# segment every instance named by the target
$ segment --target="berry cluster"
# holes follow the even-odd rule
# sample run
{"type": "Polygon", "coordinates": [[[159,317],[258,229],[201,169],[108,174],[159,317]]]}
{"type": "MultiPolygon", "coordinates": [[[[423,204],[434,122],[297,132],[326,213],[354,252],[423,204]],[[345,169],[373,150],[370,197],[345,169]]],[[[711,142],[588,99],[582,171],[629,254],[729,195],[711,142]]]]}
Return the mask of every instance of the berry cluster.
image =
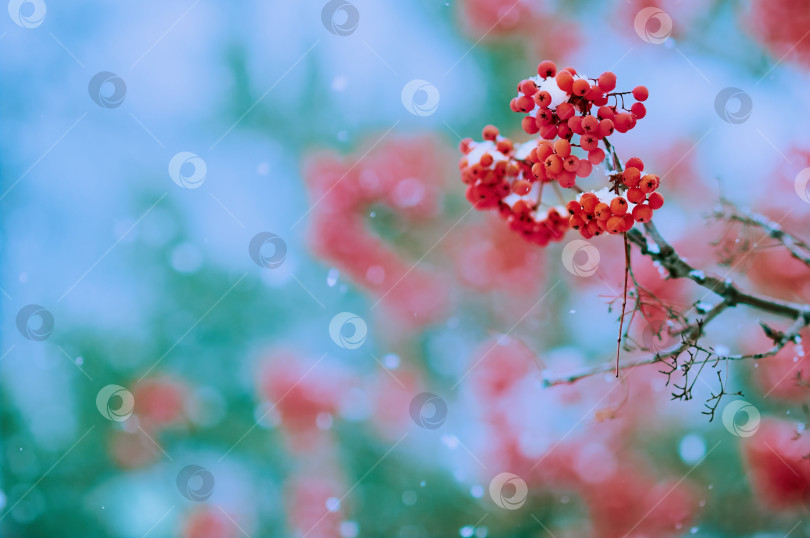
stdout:
{"type": "Polygon", "coordinates": [[[630,92],[615,92],[617,76],[607,71],[597,79],[587,79],[569,67],[558,72],[554,62],[544,61],[538,65],[538,75],[521,81],[518,87],[519,94],[510,104],[513,111],[530,114],[521,120],[524,131],[541,136],[520,145],[501,135],[496,127],[489,125],[482,130],[482,143],[466,139],[461,142],[460,149],[464,155],[460,162],[462,180],[467,186],[467,198],[478,210],[496,209],[515,231],[531,242],[544,246],[551,241],[559,241],[570,226],[587,238],[606,232],[616,234],[626,232],[637,222],[649,222],[652,212],[663,205],[663,197],[656,191],[661,179],[653,174],[642,175],[643,164],[639,158],[630,159],[624,170],[608,138],[616,132],[624,133],[635,127],[637,121],[646,115],[647,88],[639,85],[630,92]],[[549,207],[542,199],[544,184],[556,182],[554,186],[577,191],[579,195],[566,206],[549,207]],[[598,191],[584,192],[577,184],[577,178],[589,178],[594,167],[606,163],[610,186],[598,191]],[[629,109],[625,108],[625,97],[631,95],[636,101],[629,109]]]}

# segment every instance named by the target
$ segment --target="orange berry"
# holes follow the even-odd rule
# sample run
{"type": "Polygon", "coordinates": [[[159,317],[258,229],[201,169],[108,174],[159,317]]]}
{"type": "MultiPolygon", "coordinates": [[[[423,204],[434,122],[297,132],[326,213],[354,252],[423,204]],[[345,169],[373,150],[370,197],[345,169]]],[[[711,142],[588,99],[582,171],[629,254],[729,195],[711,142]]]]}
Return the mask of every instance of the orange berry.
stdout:
{"type": "Polygon", "coordinates": [[[494,160],[491,154],[487,153],[483,153],[479,161],[482,166],[487,167],[491,166],[494,160]]]}
{"type": "Polygon", "coordinates": [[[599,202],[594,209],[594,213],[597,219],[602,220],[608,219],[611,215],[611,211],[610,206],[604,203],[599,202]]]}
{"type": "Polygon", "coordinates": [[[578,230],[583,227],[587,227],[586,223],[581,217],[577,215],[572,215],[569,220],[569,226],[574,229],[578,230]]]}
{"type": "Polygon", "coordinates": [[[640,159],[636,157],[631,157],[626,163],[626,167],[634,167],[638,169],[639,171],[643,171],[644,167],[643,161],[640,159]]]}
{"type": "Polygon", "coordinates": [[[575,215],[581,212],[582,210],[581,204],[575,200],[570,200],[566,206],[566,207],[570,215],[575,215]]]}
{"type": "Polygon", "coordinates": [[[559,156],[555,155],[549,155],[544,162],[546,167],[547,173],[555,175],[559,173],[563,169],[563,164],[562,160],[559,156]]]}
{"type": "Polygon", "coordinates": [[[555,141],[553,145],[555,153],[564,159],[570,155],[571,151],[571,147],[569,141],[565,139],[560,139],[555,141]]]}
{"type": "Polygon", "coordinates": [[[616,234],[621,233],[624,224],[624,220],[623,216],[616,216],[614,215],[609,218],[606,223],[607,230],[609,233],[616,234]]]}
{"type": "Polygon", "coordinates": [[[623,181],[625,185],[631,188],[638,186],[641,175],[639,169],[633,167],[629,167],[624,170],[622,175],[623,181]]]}
{"type": "Polygon", "coordinates": [[[635,204],[641,203],[646,199],[645,193],[640,189],[636,187],[629,189],[626,194],[628,201],[635,204]]]}
{"type": "Polygon", "coordinates": [[[513,148],[513,143],[507,139],[497,141],[496,146],[497,150],[503,154],[507,154],[511,152],[513,148]]]}
{"type": "Polygon", "coordinates": [[[652,218],[653,212],[652,208],[646,204],[638,204],[633,210],[632,215],[635,221],[643,223],[649,222],[652,218]]]}
{"type": "Polygon", "coordinates": [[[640,181],[639,187],[644,193],[648,194],[656,190],[660,183],[660,179],[658,175],[652,174],[647,174],[641,178],[641,183],[640,181]]]}
{"type": "Polygon", "coordinates": [[[596,206],[598,202],[598,199],[596,195],[592,193],[586,193],[581,196],[579,201],[583,209],[587,213],[593,213],[596,206]]]}
{"type": "Polygon", "coordinates": [[[626,200],[621,197],[617,197],[611,201],[610,205],[610,209],[613,215],[618,216],[623,216],[627,211],[628,204],[626,200]]]}

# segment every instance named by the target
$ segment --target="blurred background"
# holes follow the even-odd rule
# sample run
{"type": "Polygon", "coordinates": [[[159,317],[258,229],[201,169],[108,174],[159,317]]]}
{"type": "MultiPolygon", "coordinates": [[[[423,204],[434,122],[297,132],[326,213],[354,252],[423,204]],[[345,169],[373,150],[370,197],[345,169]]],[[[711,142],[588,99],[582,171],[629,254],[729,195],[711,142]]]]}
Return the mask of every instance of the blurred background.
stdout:
{"type": "MultiPolygon", "coordinates": [[[[560,244],[543,249],[522,241],[494,216],[470,211],[458,173],[458,142],[491,123],[521,142],[520,116],[508,110],[517,85],[545,58],[594,77],[611,69],[621,90],[649,87],[648,114],[631,133],[612,137],[621,157],[639,156],[660,176],[667,203],[655,216],[660,229],[694,265],[735,279],[740,285],[787,300],[810,302],[810,271],[758,233],[706,218],[721,196],[766,214],[786,229],[806,234],[810,196],[807,191],[810,11],[804,1],[555,0],[278,1],[10,1],[0,24],[0,176],[2,344],[0,348],[0,535],[5,536],[235,537],[810,536],[810,444],[803,435],[808,399],[801,345],[759,362],[707,365],[690,401],[674,401],[659,366],[633,369],[619,381],[607,373],[567,386],[544,387],[542,379],[613,360],[617,330],[616,302],[623,277],[623,246],[617,237],[594,238],[601,260],[594,276],[578,277],[563,268],[560,244]],[[703,404],[719,391],[718,371],[729,393],[710,422],[703,404]]],[[[733,353],[768,349],[756,312],[740,309],[713,323],[705,343],[733,353]]],[[[664,301],[687,310],[696,301],[715,301],[691,283],[667,282],[653,264],[633,256],[636,275],[664,301]]]]}

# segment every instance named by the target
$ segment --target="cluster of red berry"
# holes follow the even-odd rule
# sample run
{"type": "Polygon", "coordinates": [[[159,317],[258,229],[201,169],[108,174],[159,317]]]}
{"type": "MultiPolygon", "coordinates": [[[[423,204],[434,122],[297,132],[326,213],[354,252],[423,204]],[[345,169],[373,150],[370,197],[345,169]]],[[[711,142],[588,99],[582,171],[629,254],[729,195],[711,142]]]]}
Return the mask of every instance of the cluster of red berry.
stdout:
{"type": "Polygon", "coordinates": [[[510,104],[512,111],[530,114],[522,120],[523,129],[529,134],[539,134],[540,138],[520,145],[501,135],[496,127],[489,125],[482,130],[482,143],[466,139],[461,142],[460,149],[464,155],[460,162],[462,181],[467,184],[467,198],[478,210],[496,209],[512,228],[529,241],[542,245],[561,238],[570,226],[587,238],[606,232],[621,233],[628,231],[635,222],[649,222],[653,211],[663,206],[663,197],[655,191],[661,180],[653,174],[641,175],[643,164],[638,158],[630,159],[624,171],[607,137],[616,132],[625,133],[647,114],[642,102],[648,98],[648,88],[639,85],[630,92],[616,92],[616,75],[607,71],[597,79],[587,79],[569,67],[558,72],[554,62],[544,61],[538,65],[538,75],[521,81],[518,86],[519,95],[510,104]],[[608,155],[598,146],[601,141],[611,155],[608,165],[610,187],[586,194],[576,184],[578,178],[590,177],[593,166],[602,164],[608,155]],[[555,181],[560,187],[576,190],[580,195],[566,206],[549,207],[542,202],[543,185],[555,181]],[[625,108],[625,97],[631,95],[636,101],[629,109],[625,108]]]}

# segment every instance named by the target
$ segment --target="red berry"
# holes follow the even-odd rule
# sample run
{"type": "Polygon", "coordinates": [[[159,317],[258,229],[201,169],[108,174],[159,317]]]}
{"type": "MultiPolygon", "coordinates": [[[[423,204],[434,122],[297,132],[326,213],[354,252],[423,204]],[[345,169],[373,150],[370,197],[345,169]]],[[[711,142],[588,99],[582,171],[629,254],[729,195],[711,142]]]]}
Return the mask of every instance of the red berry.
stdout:
{"type": "Polygon", "coordinates": [[[550,124],[553,120],[553,113],[547,108],[539,108],[535,115],[538,123],[541,126],[550,124]]]}
{"type": "Polygon", "coordinates": [[[573,214],[569,220],[569,226],[574,229],[578,231],[581,227],[585,226],[585,222],[582,218],[575,214],[573,214]]]}
{"type": "Polygon", "coordinates": [[[631,113],[635,115],[637,119],[643,119],[646,115],[646,107],[640,102],[635,102],[631,107],[631,113]]]}
{"type": "Polygon", "coordinates": [[[531,171],[535,178],[541,181],[547,179],[545,172],[545,167],[542,162],[538,162],[532,165],[531,171]]]}
{"type": "Polygon", "coordinates": [[[564,188],[570,188],[575,185],[576,177],[575,173],[571,172],[567,170],[563,170],[557,175],[557,180],[560,186],[564,188]]]}
{"type": "Polygon", "coordinates": [[[488,125],[483,128],[482,132],[482,136],[484,140],[495,141],[499,133],[498,128],[492,125],[488,125]]]}
{"type": "Polygon", "coordinates": [[[582,207],[580,203],[575,200],[572,200],[567,203],[566,207],[570,215],[575,215],[581,212],[582,211],[582,207]]]}
{"type": "Polygon", "coordinates": [[[588,154],[588,161],[593,165],[597,165],[603,162],[605,158],[605,152],[601,148],[597,148],[592,150],[588,154]]]}
{"type": "Polygon", "coordinates": [[[547,140],[553,140],[557,135],[557,128],[554,124],[544,125],[540,126],[540,130],[539,133],[541,137],[547,140]]]}
{"type": "Polygon", "coordinates": [[[621,133],[625,133],[632,128],[634,121],[633,115],[626,113],[620,113],[615,116],[613,120],[615,129],[621,133]]]}
{"type": "Polygon", "coordinates": [[[544,78],[551,77],[555,76],[557,72],[556,66],[554,62],[546,60],[539,63],[537,69],[538,75],[544,78]]]}
{"type": "Polygon", "coordinates": [[[580,135],[584,134],[584,130],[582,128],[582,116],[572,116],[567,123],[570,129],[575,133],[580,135]]]}
{"type": "Polygon", "coordinates": [[[660,179],[657,175],[653,174],[647,174],[642,177],[640,182],[639,187],[643,192],[647,194],[651,193],[657,189],[660,183],[660,179]]]}
{"type": "Polygon", "coordinates": [[[518,109],[517,104],[517,98],[513,98],[510,102],[510,109],[514,112],[520,112],[522,111],[518,109]]]}
{"type": "Polygon", "coordinates": [[[605,92],[609,92],[615,89],[616,85],[616,75],[609,71],[602,74],[598,79],[598,84],[601,89],[605,92]]]}
{"type": "Polygon", "coordinates": [[[537,86],[534,81],[527,79],[520,83],[519,87],[519,91],[523,93],[523,94],[527,96],[531,96],[535,94],[538,90],[537,86]]]}
{"type": "Polygon", "coordinates": [[[621,197],[617,197],[612,200],[610,204],[610,209],[613,215],[620,216],[624,215],[627,211],[628,204],[626,200],[621,197]]]}
{"type": "Polygon", "coordinates": [[[576,69],[572,67],[567,67],[563,69],[567,71],[572,75],[576,75],[577,73],[576,69]]]}
{"type": "Polygon", "coordinates": [[[471,151],[470,144],[474,141],[470,138],[464,138],[459,144],[459,150],[465,155],[471,151]]]}
{"type": "Polygon", "coordinates": [[[649,94],[648,89],[644,86],[636,86],[632,91],[634,98],[638,101],[644,101],[648,98],[649,94]]]}
{"type": "Polygon", "coordinates": [[[591,115],[586,115],[582,120],[582,129],[587,133],[594,133],[597,129],[599,125],[599,120],[595,116],[591,115]]]}
{"type": "Polygon", "coordinates": [[[628,213],[626,213],[623,217],[623,222],[624,220],[621,232],[626,232],[630,230],[633,226],[635,222],[632,216],[632,214],[628,213]]]}
{"type": "Polygon", "coordinates": [[[575,112],[574,106],[571,103],[565,102],[557,105],[555,112],[559,119],[564,121],[574,116],[575,112]]]}
{"type": "Polygon", "coordinates": [[[591,101],[595,101],[601,98],[605,94],[598,86],[594,85],[589,88],[585,95],[585,99],[591,101]]]}
{"type": "Polygon", "coordinates": [[[535,93],[533,97],[535,102],[542,107],[547,107],[552,103],[552,99],[549,93],[545,91],[540,91],[535,93]]]}
{"type": "Polygon", "coordinates": [[[539,131],[539,127],[537,125],[535,118],[531,116],[527,116],[522,119],[521,124],[523,129],[526,133],[531,135],[535,134],[539,131]]]}
{"type": "Polygon", "coordinates": [[[577,177],[586,178],[591,174],[592,170],[592,164],[588,160],[584,159],[579,159],[579,167],[576,172],[577,177]]]}
{"type": "Polygon", "coordinates": [[[487,167],[491,166],[494,160],[492,155],[488,153],[483,153],[480,158],[480,161],[479,161],[482,166],[487,167]]]}
{"type": "Polygon", "coordinates": [[[584,96],[590,89],[590,85],[588,81],[580,78],[575,80],[572,85],[572,94],[579,96],[584,96]]]}
{"type": "Polygon", "coordinates": [[[615,116],[615,108],[608,106],[600,106],[597,112],[597,117],[600,119],[610,119],[612,120],[615,116]]]}
{"type": "Polygon", "coordinates": [[[598,134],[603,138],[612,135],[614,131],[614,122],[610,119],[604,119],[599,122],[598,134]]]}
{"type": "Polygon", "coordinates": [[[564,138],[570,141],[571,137],[572,137],[573,133],[567,123],[562,123],[557,126],[558,135],[560,138],[564,138]]]}
{"type": "Polygon", "coordinates": [[[535,103],[534,99],[525,95],[520,95],[516,100],[516,107],[519,112],[529,112],[535,108],[535,103]]]}
{"type": "Polygon", "coordinates": [[[637,188],[629,188],[626,194],[628,201],[634,204],[638,204],[643,202],[646,197],[645,193],[641,189],[637,188]]]}
{"type": "Polygon", "coordinates": [[[564,169],[571,172],[575,173],[578,169],[580,165],[579,163],[580,159],[573,155],[568,155],[564,160],[564,169]]]}
{"type": "Polygon", "coordinates": [[[643,204],[639,204],[633,209],[632,213],[633,219],[637,222],[645,223],[650,221],[653,215],[653,211],[649,205],[643,204]]]}
{"type": "Polygon", "coordinates": [[[571,73],[566,70],[564,70],[557,73],[555,79],[558,87],[563,91],[567,93],[571,93],[574,79],[571,73]]]}
{"type": "Polygon", "coordinates": [[[519,195],[525,195],[529,193],[531,189],[531,185],[528,181],[522,180],[517,180],[512,185],[512,192],[519,195]]]}
{"type": "Polygon", "coordinates": [[[589,151],[598,148],[599,139],[595,136],[590,134],[587,134],[580,137],[580,145],[583,150],[589,151]]]}
{"type": "Polygon", "coordinates": [[[562,169],[563,165],[562,160],[559,156],[555,155],[549,155],[544,162],[548,174],[557,175],[562,169]]]}
{"type": "Polygon", "coordinates": [[[649,193],[648,203],[651,208],[656,210],[662,207],[664,203],[664,197],[660,193],[656,192],[649,193]]]}
{"type": "Polygon", "coordinates": [[[503,139],[496,142],[496,149],[501,153],[505,155],[510,153],[513,149],[513,143],[509,139],[503,139]]]}
{"type": "Polygon", "coordinates": [[[643,171],[644,167],[644,165],[641,159],[637,157],[633,157],[629,159],[628,159],[626,163],[626,167],[632,167],[636,168],[640,171],[643,171]]]}

